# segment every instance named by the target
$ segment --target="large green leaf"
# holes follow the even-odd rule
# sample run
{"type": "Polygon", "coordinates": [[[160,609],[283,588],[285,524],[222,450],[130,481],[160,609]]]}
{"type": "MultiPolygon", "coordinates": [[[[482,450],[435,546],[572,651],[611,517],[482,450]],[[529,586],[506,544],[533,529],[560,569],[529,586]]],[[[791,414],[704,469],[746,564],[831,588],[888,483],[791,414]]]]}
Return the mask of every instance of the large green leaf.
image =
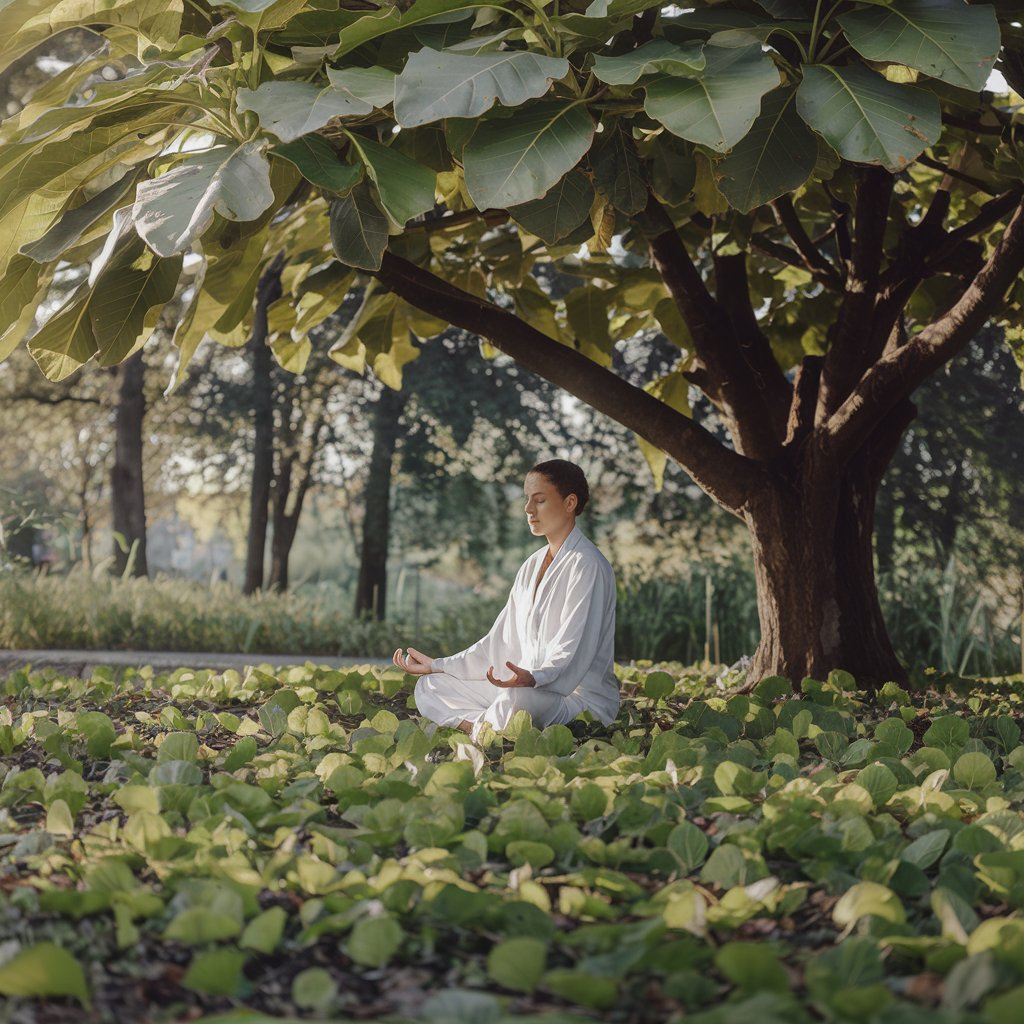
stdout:
{"type": "Polygon", "coordinates": [[[697,74],[705,68],[704,42],[698,41],[677,45],[662,38],[649,41],[625,55],[612,57],[598,55],[594,60],[593,73],[601,81],[611,85],[627,85],[636,83],[641,77],[661,73],[686,77],[697,74]]]}
{"type": "Polygon", "coordinates": [[[383,254],[388,242],[388,219],[375,203],[370,187],[362,182],[347,195],[331,203],[330,212],[331,239],[334,250],[340,260],[348,266],[368,270],[380,269],[383,254]]]}
{"type": "Polygon", "coordinates": [[[651,82],[647,88],[646,111],[674,134],[690,141],[706,145],[719,152],[726,152],[745,136],[759,113],[761,97],[780,83],[779,73],[774,64],[762,51],[760,46],[721,47],[708,44],[705,48],[706,66],[699,78],[664,77],[651,82]]]}
{"type": "Polygon", "coordinates": [[[108,172],[123,173],[125,167],[153,157],[154,149],[166,127],[164,121],[172,107],[157,105],[138,117],[112,125],[76,133],[61,141],[52,140],[38,152],[31,146],[10,145],[0,149],[0,273],[4,270],[20,246],[40,238],[53,225],[74,193],[86,183],[102,180],[108,172]]]}
{"type": "Polygon", "coordinates": [[[262,143],[248,142],[238,145],[220,145],[185,159],[165,175],[139,183],[133,215],[138,233],[158,255],[167,256],[186,250],[211,224],[215,211],[231,221],[252,221],[270,207],[274,200],[268,163],[262,143]]]}
{"type": "Polygon", "coordinates": [[[145,38],[157,43],[171,44],[177,39],[183,8],[183,0],[67,0],[58,4],[52,0],[19,0],[8,5],[2,10],[4,30],[3,40],[0,44],[0,69],[5,68],[15,60],[55,34],[67,29],[96,24],[119,26],[136,31],[145,38]]]}
{"type": "Polygon", "coordinates": [[[145,250],[137,240],[134,245],[123,246],[92,287],[87,283],[76,290],[62,308],[52,315],[29,340],[29,351],[49,380],[59,381],[73,373],[95,355],[104,366],[115,365],[128,356],[150,333],[163,306],[173,295],[182,265],[182,256],[162,260],[145,250]]]}
{"type": "Polygon", "coordinates": [[[575,229],[588,220],[590,210],[595,198],[594,190],[587,176],[580,171],[571,171],[552,187],[544,196],[531,202],[510,208],[509,211],[514,220],[549,244],[556,244],[569,236],[575,229]]]}
{"type": "Polygon", "coordinates": [[[409,220],[432,209],[435,204],[436,174],[399,151],[351,133],[349,138],[366,167],[367,174],[376,186],[384,211],[400,226],[404,226],[409,220]]]}
{"type": "Polygon", "coordinates": [[[874,6],[852,10],[838,18],[851,45],[865,58],[875,61],[903,64],[951,84],[976,91],[984,88],[1000,50],[1000,31],[995,9],[989,5],[969,5],[960,0],[896,0],[888,6],[874,6]]]}
{"type": "Polygon", "coordinates": [[[37,262],[24,255],[17,255],[11,262],[7,272],[0,280],[0,360],[6,359],[22,340],[30,325],[47,286],[50,276],[37,262]]]}
{"type": "Polygon", "coordinates": [[[182,256],[161,259],[148,252],[121,271],[104,274],[95,290],[90,309],[90,315],[98,343],[98,362],[103,366],[112,366],[121,362],[150,334],[164,305],[173,297],[182,267],[182,256]]]}
{"type": "Polygon", "coordinates": [[[119,179],[89,200],[72,210],[66,211],[42,238],[22,246],[20,252],[41,263],[50,262],[79,241],[86,231],[107,215],[134,185],[139,173],[138,169],[132,168],[119,179]]]}
{"type": "Polygon", "coordinates": [[[359,165],[345,163],[326,139],[316,134],[309,134],[293,142],[276,146],[270,151],[273,156],[280,157],[292,163],[308,181],[325,189],[342,194],[349,192],[363,177],[363,168],[359,165]]]}
{"type": "Polygon", "coordinates": [[[633,138],[629,131],[616,124],[609,125],[596,137],[590,160],[596,184],[612,203],[615,208],[628,215],[636,214],[647,205],[648,191],[633,138]]]}
{"type": "Polygon", "coordinates": [[[501,51],[473,56],[424,48],[410,56],[396,83],[395,100],[395,118],[404,127],[417,126],[450,117],[477,118],[498,102],[507,107],[518,107],[529,99],[543,97],[552,81],[565,77],[569,70],[568,60],[539,55],[528,51],[501,51]]]}
{"type": "Polygon", "coordinates": [[[358,67],[338,69],[327,67],[328,78],[334,88],[342,93],[346,93],[377,108],[381,108],[393,103],[395,99],[396,77],[395,72],[379,67],[362,68],[358,67]]]}
{"type": "Polygon", "coordinates": [[[941,130],[939,102],[934,94],[918,87],[890,82],[866,68],[853,66],[840,68],[821,65],[807,65],[797,93],[797,109],[805,121],[822,136],[846,159],[859,163],[880,164],[893,172],[901,170],[926,148],[938,140],[941,130]]]}
{"type": "Polygon", "coordinates": [[[41,942],[26,948],[0,967],[0,994],[8,996],[71,996],[88,1006],[90,999],[84,971],[75,957],[61,947],[49,942],[41,942]]]}
{"type": "Polygon", "coordinates": [[[808,178],[817,161],[818,141],[796,111],[796,89],[773,90],[763,100],[761,113],[748,133],[717,166],[716,175],[718,187],[734,208],[746,212],[797,188],[808,178]]]}
{"type": "Polygon", "coordinates": [[[334,117],[360,117],[373,112],[373,105],[331,85],[325,88],[307,82],[266,82],[255,90],[239,89],[236,102],[239,110],[255,112],[262,127],[285,142],[290,142],[325,125],[334,117]]]}
{"type": "Polygon", "coordinates": [[[459,12],[498,6],[495,0],[417,0],[404,13],[395,5],[388,4],[375,11],[364,16],[341,30],[339,46],[333,50],[332,55],[335,59],[348,53],[365,43],[400,27],[411,28],[429,21],[459,12]]]}
{"type": "Polygon", "coordinates": [[[464,149],[464,169],[467,190],[478,209],[503,208],[528,202],[543,195],[581,160],[591,145],[595,125],[582,105],[550,100],[516,112],[512,117],[490,118],[483,120],[464,149]]]}

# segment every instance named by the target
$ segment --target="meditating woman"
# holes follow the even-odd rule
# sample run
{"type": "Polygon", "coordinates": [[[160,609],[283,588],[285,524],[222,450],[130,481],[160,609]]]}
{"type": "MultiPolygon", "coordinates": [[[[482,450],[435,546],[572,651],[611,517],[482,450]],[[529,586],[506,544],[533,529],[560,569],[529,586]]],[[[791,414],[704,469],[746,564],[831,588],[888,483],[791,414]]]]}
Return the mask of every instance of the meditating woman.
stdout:
{"type": "Polygon", "coordinates": [[[419,678],[413,695],[419,712],[440,725],[456,727],[475,737],[484,722],[500,732],[518,710],[527,711],[537,728],[566,723],[586,709],[606,725],[614,721],[619,705],[618,682],[613,671],[616,590],[612,568],[596,546],[579,531],[575,521],[589,500],[589,489],[581,468],[561,459],[536,465],[525,478],[525,511],[532,534],[546,537],[547,545],[531,555],[519,570],[507,602],[487,635],[461,653],[436,660],[414,649],[394,652],[394,664],[419,678]]]}

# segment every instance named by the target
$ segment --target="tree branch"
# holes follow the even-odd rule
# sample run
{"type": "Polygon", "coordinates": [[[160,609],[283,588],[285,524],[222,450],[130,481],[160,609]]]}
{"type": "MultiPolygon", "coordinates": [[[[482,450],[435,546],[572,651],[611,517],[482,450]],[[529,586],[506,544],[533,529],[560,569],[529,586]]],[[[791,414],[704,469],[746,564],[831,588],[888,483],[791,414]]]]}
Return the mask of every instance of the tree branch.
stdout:
{"type": "Polygon", "coordinates": [[[767,462],[776,455],[783,437],[775,432],[776,419],[772,416],[766,394],[758,388],[754,374],[744,358],[730,320],[723,306],[712,297],[670,217],[652,195],[644,212],[644,225],[649,235],[651,252],[656,266],[689,329],[700,364],[706,369],[715,391],[708,396],[720,403],[726,423],[739,453],[767,462]]]}
{"type": "Polygon", "coordinates": [[[890,350],[864,376],[858,385],[825,425],[824,442],[838,458],[848,458],[887,414],[938,368],[955,356],[981,328],[1024,268],[1024,201],[1021,201],[993,252],[971,284],[949,311],[899,348],[890,350]]]}
{"type": "Polygon", "coordinates": [[[30,401],[38,404],[53,405],[59,405],[67,402],[92,405],[103,405],[103,401],[97,397],[84,397],[70,394],[60,395],[49,395],[33,392],[20,392],[10,397],[10,401],[30,401]]]}
{"type": "Polygon", "coordinates": [[[923,154],[917,158],[919,163],[932,169],[940,171],[952,178],[970,185],[977,190],[991,196],[995,194],[986,182],[953,168],[946,164],[923,154]]]}
{"type": "Polygon", "coordinates": [[[775,436],[780,442],[785,438],[789,405],[792,398],[793,389],[774,356],[769,341],[758,323],[750,298],[745,253],[716,257],[714,261],[717,299],[725,310],[739,344],[741,354],[754,376],[756,387],[763,395],[772,423],[775,436]]]}
{"type": "Polygon", "coordinates": [[[789,196],[785,194],[772,204],[778,221],[785,229],[796,246],[803,260],[805,266],[815,278],[821,279],[822,283],[834,288],[841,287],[841,276],[838,270],[824,255],[811,240],[799,219],[789,196]]]}
{"type": "Polygon", "coordinates": [[[857,192],[852,246],[846,272],[844,297],[836,320],[829,332],[829,347],[823,363],[815,422],[821,425],[845,399],[870,363],[868,352],[872,317],[878,292],[884,238],[894,178],[882,168],[868,168],[861,172],[857,192]]]}
{"type": "Polygon", "coordinates": [[[668,453],[720,505],[737,516],[764,476],[761,466],[724,446],[700,425],[572,349],[552,340],[511,312],[456,287],[427,271],[388,251],[374,276],[398,295],[416,307],[486,339],[529,370],[568,391],[668,453]]]}

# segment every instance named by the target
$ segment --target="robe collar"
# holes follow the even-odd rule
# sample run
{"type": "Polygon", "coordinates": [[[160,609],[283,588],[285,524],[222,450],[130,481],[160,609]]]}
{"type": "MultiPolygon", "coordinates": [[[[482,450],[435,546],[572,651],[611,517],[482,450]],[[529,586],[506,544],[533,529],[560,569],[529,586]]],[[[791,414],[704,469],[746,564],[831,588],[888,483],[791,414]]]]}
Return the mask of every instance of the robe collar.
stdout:
{"type": "MultiPolygon", "coordinates": [[[[583,539],[583,534],[575,524],[555,555],[538,587],[533,591],[532,602],[534,607],[542,592],[552,577],[552,571],[562,558],[563,554],[572,550],[579,546],[583,539]]],[[[543,561],[544,553],[548,548],[546,547],[537,552],[540,561],[543,561]]],[[[536,572],[532,575],[535,579],[536,572]]]]}

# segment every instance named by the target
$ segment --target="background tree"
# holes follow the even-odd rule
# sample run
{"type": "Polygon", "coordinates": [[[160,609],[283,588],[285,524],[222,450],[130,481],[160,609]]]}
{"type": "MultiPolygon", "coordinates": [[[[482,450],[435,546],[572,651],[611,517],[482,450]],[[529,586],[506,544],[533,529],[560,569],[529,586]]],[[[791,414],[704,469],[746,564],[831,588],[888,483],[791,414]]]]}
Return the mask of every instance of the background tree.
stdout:
{"type": "MultiPolygon", "coordinates": [[[[23,312],[44,296],[56,261],[92,261],[90,278],[29,340],[42,370],[57,379],[90,358],[112,366],[134,349],[156,310],[173,295],[185,252],[203,259],[204,277],[175,336],[184,364],[206,334],[235,345],[249,334],[260,269],[282,252],[293,274],[291,340],[304,337],[305,287],[333,252],[383,285],[351,334],[364,361],[385,376],[411,358],[409,332],[426,339],[450,322],[481,336],[526,366],[627,426],[675,461],[750,533],[762,636],[751,674],[818,675],[840,664],[868,682],[904,676],[885,632],[874,579],[871,540],[878,483],[915,411],[910,396],[925,379],[956,356],[990,317],[1002,320],[1016,345],[1024,248],[1021,149],[1008,101],[982,92],[994,67],[1020,92],[1024,70],[1017,4],[920,3],[702,2],[687,10],[644,0],[546,3],[433,0],[324,10],[288,2],[231,1],[166,12],[137,2],[118,4],[91,27],[108,49],[52,78],[3,129],[0,308],[15,345],[23,312]],[[674,370],[637,388],[610,368],[614,342],[658,324],[682,349],[674,370]],[[699,386],[729,434],[723,445],[681,400],[687,383],[699,386]],[[580,283],[561,297],[533,270],[552,261],[580,283]]],[[[16,60],[52,32],[81,27],[59,4],[19,12],[0,56],[16,60]]],[[[335,307],[353,279],[337,274],[335,307]]]]}

